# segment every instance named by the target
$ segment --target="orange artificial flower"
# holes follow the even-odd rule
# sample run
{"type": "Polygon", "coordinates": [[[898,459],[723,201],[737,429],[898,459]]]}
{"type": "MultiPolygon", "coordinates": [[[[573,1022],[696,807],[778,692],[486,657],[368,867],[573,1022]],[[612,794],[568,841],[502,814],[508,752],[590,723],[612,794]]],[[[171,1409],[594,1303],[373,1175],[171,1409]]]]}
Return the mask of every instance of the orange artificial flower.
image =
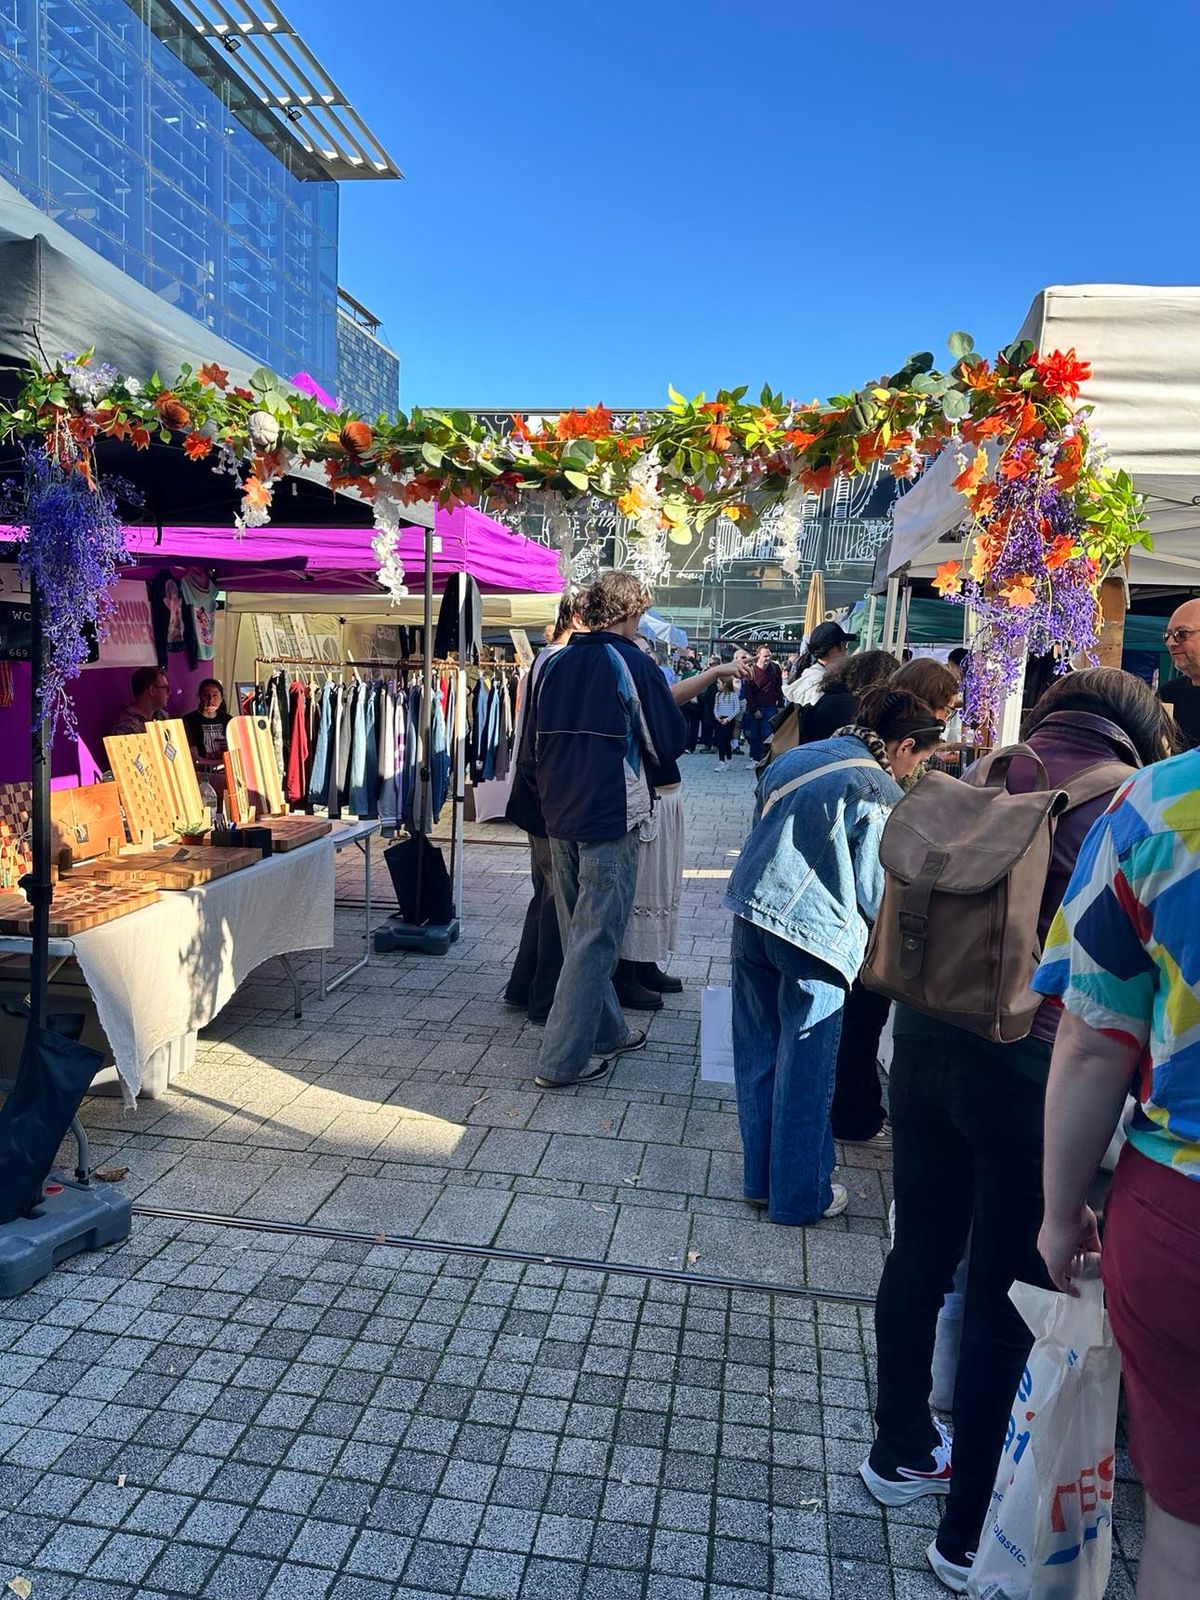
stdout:
{"type": "Polygon", "coordinates": [[[1036,439],[1044,436],[1045,427],[1038,416],[1036,407],[1032,401],[1026,401],[1021,409],[1020,418],[1015,436],[1019,439],[1036,439]]]}
{"type": "Polygon", "coordinates": [[[587,408],[584,414],[582,426],[583,436],[593,440],[598,440],[608,437],[612,432],[613,414],[602,404],[587,408]]]}
{"type": "Polygon", "coordinates": [[[1064,445],[1055,464],[1053,478],[1058,487],[1064,490],[1070,490],[1078,480],[1083,464],[1083,442],[1079,435],[1073,435],[1064,445]]]}
{"type": "Polygon", "coordinates": [[[554,424],[553,429],[555,437],[564,441],[583,436],[583,419],[577,411],[572,410],[559,415],[554,424]]]}
{"type": "Polygon", "coordinates": [[[798,451],[802,451],[816,440],[818,434],[797,429],[786,432],[783,436],[784,441],[798,451]]]}
{"type": "Polygon", "coordinates": [[[728,410],[728,406],[725,402],[713,401],[702,404],[699,409],[703,413],[718,419],[723,418],[726,414],[728,410]]]}
{"type": "Polygon", "coordinates": [[[743,503],[733,503],[724,508],[723,516],[736,523],[744,517],[751,515],[751,508],[743,503]]]}
{"type": "Polygon", "coordinates": [[[880,458],[885,453],[878,433],[874,432],[862,436],[858,442],[857,451],[860,462],[867,463],[880,458]]]}
{"type": "Polygon", "coordinates": [[[908,477],[914,465],[914,457],[911,451],[905,450],[891,462],[891,474],[898,480],[904,479],[908,477]]]}
{"type": "Polygon", "coordinates": [[[1092,369],[1088,363],[1078,359],[1073,347],[1064,353],[1056,351],[1042,358],[1035,356],[1031,363],[1038,373],[1045,388],[1049,393],[1071,400],[1078,398],[1081,383],[1092,377],[1092,369]]]}
{"type": "Polygon", "coordinates": [[[224,390],[228,385],[229,372],[214,361],[206,363],[200,367],[198,374],[199,383],[203,386],[211,386],[218,389],[224,390]]]}
{"type": "Polygon", "coordinates": [[[634,519],[649,503],[644,491],[639,485],[632,484],[618,497],[617,504],[618,510],[623,517],[634,519]]]}
{"type": "Polygon", "coordinates": [[[1022,449],[1006,451],[999,464],[999,474],[1008,481],[1027,476],[1036,471],[1038,462],[1031,452],[1022,449]]]}
{"type": "Polygon", "coordinates": [[[729,448],[732,436],[729,427],[722,422],[715,421],[706,427],[706,433],[710,448],[719,453],[723,452],[729,448]]]}
{"type": "Polygon", "coordinates": [[[131,441],[137,449],[142,450],[148,448],[150,441],[150,433],[144,426],[134,425],[130,432],[131,441]]]}
{"type": "Polygon", "coordinates": [[[989,537],[985,537],[977,540],[972,553],[970,568],[970,575],[975,582],[981,583],[991,571],[999,551],[999,542],[989,537]]]}
{"type": "Polygon", "coordinates": [[[897,431],[892,435],[889,448],[896,450],[907,448],[912,445],[912,432],[908,429],[902,429],[897,431]]]}
{"type": "Polygon", "coordinates": [[[971,508],[976,517],[982,518],[991,510],[999,494],[999,487],[994,481],[985,481],[976,488],[970,495],[971,508]]]}
{"type": "Polygon", "coordinates": [[[948,560],[940,565],[932,582],[934,587],[942,598],[960,593],[962,588],[962,571],[961,562],[957,560],[948,560]]]}
{"type": "Polygon", "coordinates": [[[530,441],[531,434],[524,416],[517,414],[511,414],[512,436],[523,441],[530,441]]]}
{"type": "Polygon", "coordinates": [[[756,420],[760,429],[765,432],[776,429],[779,425],[779,419],[775,417],[773,413],[764,408],[759,413],[756,420]]]}
{"type": "Polygon", "coordinates": [[[644,445],[644,436],[620,435],[616,441],[618,453],[624,457],[629,457],[644,445]]]}
{"type": "Polygon", "coordinates": [[[1048,572],[1053,572],[1064,566],[1074,557],[1077,548],[1075,539],[1069,535],[1058,535],[1045,554],[1045,565],[1048,572]]]}
{"type": "Polygon", "coordinates": [[[980,447],[973,459],[954,480],[953,488],[969,497],[982,481],[988,465],[987,453],[980,447]]]}
{"type": "Polygon", "coordinates": [[[1007,431],[1008,425],[1002,413],[996,412],[981,418],[967,421],[961,427],[962,436],[968,443],[979,444],[986,438],[999,436],[1007,431]]]}
{"type": "Polygon", "coordinates": [[[187,435],[183,442],[184,453],[192,460],[201,460],[208,456],[213,448],[213,441],[204,435],[194,432],[187,435]]]}
{"type": "Polygon", "coordinates": [[[245,480],[243,487],[243,499],[248,506],[264,508],[270,505],[272,496],[270,488],[255,476],[252,475],[245,480]]]}
{"type": "Polygon", "coordinates": [[[992,388],[995,381],[994,376],[990,371],[989,362],[985,358],[971,365],[964,361],[959,364],[959,372],[963,382],[971,389],[982,391],[992,388]]]}
{"type": "Polygon", "coordinates": [[[1028,575],[1021,574],[1015,576],[1000,592],[1003,598],[1016,609],[1025,609],[1036,603],[1037,597],[1033,578],[1028,575]]]}
{"type": "Polygon", "coordinates": [[[155,403],[164,426],[174,431],[183,431],[191,425],[191,415],[186,406],[173,395],[165,394],[156,398],[155,403]]]}
{"type": "Polygon", "coordinates": [[[800,471],[799,478],[802,485],[809,492],[818,493],[830,487],[833,479],[833,469],[831,465],[818,468],[805,468],[800,471]]]}

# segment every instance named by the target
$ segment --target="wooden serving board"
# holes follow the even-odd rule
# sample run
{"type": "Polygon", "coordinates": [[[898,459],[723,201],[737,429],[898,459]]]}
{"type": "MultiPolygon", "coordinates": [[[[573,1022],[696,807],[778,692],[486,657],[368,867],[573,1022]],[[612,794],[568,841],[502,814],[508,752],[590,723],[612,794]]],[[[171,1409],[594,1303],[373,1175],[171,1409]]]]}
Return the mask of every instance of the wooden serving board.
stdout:
{"type": "Polygon", "coordinates": [[[148,733],[105,737],[104,742],[106,754],[119,790],[131,839],[135,843],[141,843],[147,834],[154,840],[165,838],[174,832],[175,809],[168,795],[161,769],[162,764],[148,733]]]}
{"type": "Polygon", "coordinates": [[[239,716],[231,719],[227,727],[228,748],[240,758],[250,805],[264,815],[286,811],[286,806],[281,777],[275,758],[273,743],[267,718],[260,716],[239,716]]]}
{"type": "MultiPolygon", "coordinates": [[[[55,889],[50,911],[49,937],[67,938],[156,903],[158,897],[155,889],[142,885],[113,885],[94,883],[71,886],[60,883],[55,889]]],[[[30,936],[32,929],[33,910],[22,894],[0,894],[0,933],[30,936]]]]}
{"type": "Polygon", "coordinates": [[[261,859],[260,853],[248,848],[211,848],[202,844],[169,845],[153,851],[134,851],[92,862],[84,869],[91,880],[115,883],[133,881],[155,885],[164,891],[190,889],[255,864],[261,859]]]}
{"type": "Polygon", "coordinates": [[[32,870],[32,859],[30,837],[30,822],[32,802],[32,785],[28,783],[0,783],[0,888],[6,883],[15,893],[17,880],[32,870]]]}
{"type": "Polygon", "coordinates": [[[268,817],[247,825],[205,835],[205,842],[208,847],[261,843],[261,849],[265,851],[268,838],[272,853],[282,853],[299,848],[327,835],[332,831],[333,824],[330,820],[299,814],[268,817]]]}
{"type": "Polygon", "coordinates": [[[206,814],[200,795],[199,785],[183,721],[179,718],[147,723],[147,734],[159,764],[164,789],[174,810],[173,820],[190,823],[198,820],[206,814]]]}
{"type": "Polygon", "coordinates": [[[67,855],[73,864],[96,857],[115,853],[125,846],[125,829],[118,786],[113,781],[51,792],[50,801],[53,856],[57,860],[67,855]]]}

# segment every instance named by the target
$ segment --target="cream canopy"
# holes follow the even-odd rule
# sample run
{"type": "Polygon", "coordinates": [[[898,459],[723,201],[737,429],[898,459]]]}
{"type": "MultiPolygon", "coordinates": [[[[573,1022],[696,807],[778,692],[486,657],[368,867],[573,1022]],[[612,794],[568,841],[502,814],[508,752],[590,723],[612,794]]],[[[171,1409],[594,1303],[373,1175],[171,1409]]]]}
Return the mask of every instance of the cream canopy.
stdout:
{"type": "MultiPolygon", "coordinates": [[[[1154,550],[1134,549],[1130,562],[1130,582],[1142,585],[1200,587],[1200,286],[1073,285],[1047,288],[1036,297],[1017,338],[1032,340],[1040,351],[1073,349],[1093,367],[1093,376],[1083,387],[1082,398],[1094,406],[1093,429],[1108,447],[1113,464],[1128,471],[1145,496],[1154,550]]],[[[896,506],[888,575],[905,569],[923,577],[961,551],[961,540],[955,537],[966,513],[966,502],[952,486],[959,469],[952,451],[947,451],[896,506]]]]}

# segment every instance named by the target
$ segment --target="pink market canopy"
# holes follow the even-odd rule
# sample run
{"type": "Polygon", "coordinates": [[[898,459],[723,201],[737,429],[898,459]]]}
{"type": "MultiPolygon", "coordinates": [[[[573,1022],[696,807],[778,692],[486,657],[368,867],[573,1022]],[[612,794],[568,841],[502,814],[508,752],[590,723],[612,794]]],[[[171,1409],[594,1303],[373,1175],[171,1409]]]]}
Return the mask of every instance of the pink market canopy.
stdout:
{"type": "MultiPolygon", "coordinates": [[[[200,565],[238,592],[276,592],[294,585],[305,593],[377,594],[384,605],[388,599],[377,583],[377,567],[372,551],[373,529],[291,527],[271,525],[239,537],[227,528],[168,526],[159,531],[138,525],[126,529],[126,540],[132,564],[122,572],[129,577],[150,577],[163,563],[200,565]]],[[[452,511],[437,509],[434,531],[433,575],[439,593],[451,574],[465,570],[473,576],[484,593],[558,593],[563,585],[555,552],[507,528],[473,508],[459,507],[452,511]]],[[[411,572],[423,567],[425,529],[405,526],[400,533],[400,558],[411,572]]]]}

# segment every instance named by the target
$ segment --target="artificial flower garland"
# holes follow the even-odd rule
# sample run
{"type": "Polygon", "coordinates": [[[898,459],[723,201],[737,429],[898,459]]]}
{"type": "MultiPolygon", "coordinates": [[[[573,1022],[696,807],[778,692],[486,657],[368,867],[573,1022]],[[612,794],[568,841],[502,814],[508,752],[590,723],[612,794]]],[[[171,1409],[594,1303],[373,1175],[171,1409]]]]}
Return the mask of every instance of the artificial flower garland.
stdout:
{"type": "Polygon", "coordinates": [[[122,440],[141,450],[157,439],[236,478],[241,488],[240,528],[268,523],[274,485],[298,466],[322,463],[331,489],[352,489],[373,506],[381,584],[396,597],[406,592],[396,544],[407,506],[429,500],[445,507],[483,502],[498,514],[537,494],[560,506],[587,496],[611,500],[636,529],[635,559],[645,575],[663,577],[671,542],[688,543],[715,514],[751,523],[769,507],[781,504],[785,543],[797,540],[806,497],[885,458],[897,479],[914,479],[947,446],[961,452],[959,486],[971,505],[970,563],[945,563],[935,579],[940,593],[969,602],[984,624],[979,654],[995,667],[974,680],[970,719],[984,722],[1026,652],[1056,646],[1067,655],[1095,648],[1099,585],[1135,542],[1143,539],[1140,502],[1126,473],[1114,471],[1091,441],[1079,392],[1091,369],[1071,351],[1040,356],[1027,341],[1011,345],[991,363],[979,357],[968,334],[951,335],[952,368],[937,373],[932,354],[913,356],[900,371],[854,393],[803,405],[765,388],[754,402],[743,388],[688,399],[671,389],[665,410],[618,417],[601,405],[540,420],[515,415],[501,434],[466,412],[412,411],[370,422],[324,405],[325,396],[287,387],[264,368],[241,387],[215,362],[143,382],[93,363],[90,354],[63,358],[48,371],[30,370],[13,407],[0,403],[0,438],[40,436],[52,462],[94,488],[90,448],[100,437],[122,440]],[[997,473],[990,468],[988,441],[1000,452],[997,473]]]}

